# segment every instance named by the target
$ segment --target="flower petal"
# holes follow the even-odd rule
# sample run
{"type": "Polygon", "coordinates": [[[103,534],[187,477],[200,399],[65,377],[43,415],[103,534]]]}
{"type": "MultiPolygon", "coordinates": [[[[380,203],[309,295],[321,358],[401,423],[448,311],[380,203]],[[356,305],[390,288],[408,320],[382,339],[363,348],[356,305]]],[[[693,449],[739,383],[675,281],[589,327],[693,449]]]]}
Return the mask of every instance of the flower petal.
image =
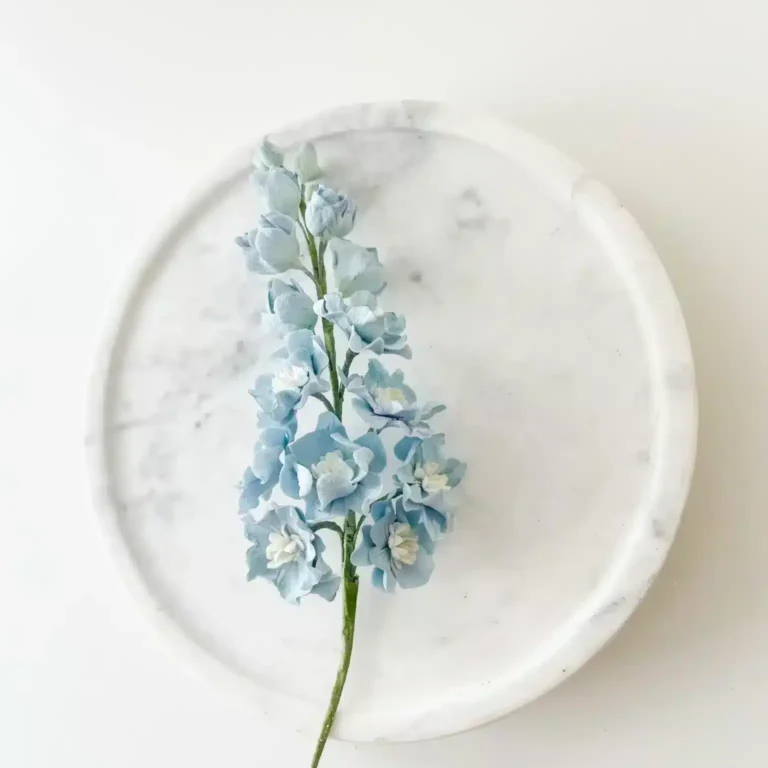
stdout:
{"type": "Polygon", "coordinates": [[[420,416],[423,421],[431,418],[435,415],[446,410],[446,406],[436,402],[428,402],[422,407],[420,416]]]}
{"type": "Polygon", "coordinates": [[[407,589],[420,587],[427,583],[434,569],[434,562],[432,557],[424,548],[420,547],[413,565],[403,565],[396,574],[397,581],[400,586],[407,589]]]}
{"type": "Polygon", "coordinates": [[[387,463],[386,452],[379,436],[373,432],[368,432],[357,438],[354,442],[369,449],[373,455],[370,464],[370,471],[379,473],[383,471],[387,463]]]}
{"type": "Polygon", "coordinates": [[[373,547],[370,533],[371,529],[371,525],[363,525],[361,540],[351,557],[351,563],[357,567],[363,567],[371,565],[369,554],[373,547]]]}
{"type": "Polygon", "coordinates": [[[330,431],[319,428],[303,436],[292,442],[289,446],[289,451],[296,461],[308,469],[315,464],[325,455],[336,450],[337,446],[336,442],[332,439],[330,431]]]}
{"type": "Polygon", "coordinates": [[[330,568],[324,562],[321,571],[320,580],[315,584],[310,593],[318,596],[330,602],[334,600],[336,596],[341,583],[340,577],[336,576],[330,568]]]}
{"type": "Polygon", "coordinates": [[[395,591],[395,582],[392,575],[379,568],[375,568],[372,574],[372,582],[373,586],[385,592],[392,593],[395,591]]]}
{"type": "Polygon", "coordinates": [[[250,468],[247,468],[244,474],[242,488],[238,504],[239,512],[243,513],[258,507],[261,502],[261,498],[264,491],[264,485],[260,479],[256,477],[250,468]]]}
{"type": "Polygon", "coordinates": [[[271,579],[271,573],[267,566],[267,562],[264,548],[256,544],[252,545],[254,546],[249,547],[246,553],[246,561],[248,569],[246,579],[250,581],[260,576],[271,579]]]}
{"type": "Polygon", "coordinates": [[[320,477],[315,484],[319,503],[321,508],[328,507],[333,501],[347,497],[355,490],[355,485],[344,478],[331,474],[327,474],[320,477]]]}

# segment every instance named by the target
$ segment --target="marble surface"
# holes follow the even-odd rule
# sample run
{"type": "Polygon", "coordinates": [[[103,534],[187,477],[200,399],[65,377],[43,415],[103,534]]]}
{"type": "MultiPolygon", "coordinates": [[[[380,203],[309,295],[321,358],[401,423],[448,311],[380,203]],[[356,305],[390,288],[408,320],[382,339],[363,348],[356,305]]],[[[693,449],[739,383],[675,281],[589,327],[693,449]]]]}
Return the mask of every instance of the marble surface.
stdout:
{"type": "MultiPolygon", "coordinates": [[[[443,735],[487,722],[529,701],[565,679],[613,634],[641,600],[671,544],[687,492],[695,454],[696,390],[686,331],[674,294],[650,245],[629,215],[599,183],[551,149],[505,124],[431,103],[401,102],[334,110],[272,137],[284,146],[311,137],[333,184],[350,193],[361,205],[355,240],[378,246],[391,283],[384,302],[407,315],[414,359],[403,366],[418,392],[449,404],[440,421],[455,452],[472,470],[459,493],[457,527],[439,550],[435,575],[427,588],[391,597],[363,588],[357,648],[335,735],[352,740],[408,740],[443,735]]],[[[252,226],[259,213],[244,154],[179,217],[157,243],[127,294],[96,379],[92,441],[95,473],[108,530],[135,586],[154,606],[165,629],[194,660],[230,677],[259,710],[313,732],[324,709],[339,655],[338,606],[308,600],[299,611],[284,604],[266,585],[244,581],[244,543],[236,516],[237,482],[256,433],[256,409],[246,390],[267,364],[275,342],[261,326],[265,281],[246,271],[232,237],[252,226]]]]}

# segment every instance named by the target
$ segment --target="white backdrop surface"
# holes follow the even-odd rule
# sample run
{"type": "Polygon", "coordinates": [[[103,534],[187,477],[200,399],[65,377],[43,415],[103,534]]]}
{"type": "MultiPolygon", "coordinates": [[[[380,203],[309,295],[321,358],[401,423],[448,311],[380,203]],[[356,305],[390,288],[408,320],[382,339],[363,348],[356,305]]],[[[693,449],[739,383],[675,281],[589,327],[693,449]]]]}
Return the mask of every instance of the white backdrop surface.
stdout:
{"type": "Polygon", "coordinates": [[[447,100],[496,112],[558,146],[609,184],[649,233],[676,288],[691,333],[700,395],[699,459],[690,501],[668,562],[638,613],[603,652],[557,690],[513,715],[477,731],[435,742],[382,746],[333,743],[326,754],[327,768],[442,765],[606,768],[764,766],[768,761],[763,715],[768,694],[768,479],[768,344],[768,236],[763,209],[768,168],[768,51],[763,42],[768,6],[755,0],[618,3],[605,0],[436,4],[422,0],[383,3],[204,0],[119,3],[90,0],[0,0],[0,498],[4,523],[0,540],[0,764],[11,768],[160,766],[305,765],[310,741],[266,724],[255,711],[174,660],[134,606],[116,576],[96,524],[85,476],[82,442],[88,372],[110,302],[138,252],[171,210],[235,148],[274,127],[332,104],[403,97],[447,100]]]}

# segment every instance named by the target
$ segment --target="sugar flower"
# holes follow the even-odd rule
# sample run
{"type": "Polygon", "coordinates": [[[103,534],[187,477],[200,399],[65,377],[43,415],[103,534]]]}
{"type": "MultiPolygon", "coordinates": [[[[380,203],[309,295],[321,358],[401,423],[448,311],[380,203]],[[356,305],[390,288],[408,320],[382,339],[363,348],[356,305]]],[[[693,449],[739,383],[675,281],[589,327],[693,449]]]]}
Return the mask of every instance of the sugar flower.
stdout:
{"type": "Polygon", "coordinates": [[[434,550],[433,541],[418,519],[418,515],[404,510],[401,497],[376,502],[372,507],[370,516],[373,524],[363,526],[361,543],[352,556],[352,563],[357,567],[373,566],[372,580],[373,586],[392,593],[397,585],[407,589],[423,586],[429,579],[434,567],[432,555],[434,550]]]}
{"type": "Polygon", "coordinates": [[[282,152],[273,144],[268,139],[264,139],[253,158],[253,164],[256,169],[261,170],[265,170],[272,167],[282,166],[284,157],[282,152]]]}
{"type": "Polygon", "coordinates": [[[423,440],[416,438],[407,437],[400,440],[394,449],[395,454],[400,460],[405,462],[395,473],[395,482],[402,489],[403,505],[407,511],[419,513],[421,521],[433,540],[448,529],[450,521],[450,512],[447,500],[447,494],[460,483],[466,470],[466,464],[452,458],[445,458],[443,451],[445,440],[444,434],[436,434],[423,440]]]}
{"type": "Polygon", "coordinates": [[[404,383],[404,374],[400,369],[391,374],[386,369],[377,359],[369,360],[367,373],[363,376],[352,375],[347,382],[347,391],[355,395],[352,404],[365,421],[374,429],[380,431],[385,428],[394,427],[404,430],[409,436],[428,437],[432,432],[427,422],[431,417],[445,409],[444,405],[429,402],[422,407],[418,405],[415,392],[404,383]]]}
{"type": "Polygon", "coordinates": [[[259,226],[245,235],[236,239],[236,243],[241,247],[245,255],[247,268],[261,274],[276,274],[301,266],[299,245],[294,233],[294,222],[290,217],[276,211],[272,211],[260,217],[259,226]]]}
{"type": "Polygon", "coordinates": [[[322,172],[318,163],[316,150],[314,146],[310,141],[302,145],[297,154],[295,164],[295,169],[299,179],[304,184],[315,180],[320,176],[322,172]]]}
{"type": "Polygon", "coordinates": [[[274,279],[269,282],[267,299],[268,313],[274,320],[275,325],[280,332],[288,332],[302,329],[313,330],[318,320],[313,308],[313,301],[297,283],[293,280],[287,282],[279,279],[274,279]]]}
{"type": "Polygon", "coordinates": [[[271,167],[264,170],[255,170],[252,175],[253,180],[260,194],[265,205],[269,210],[278,212],[288,216],[295,221],[298,217],[301,189],[297,175],[281,167],[271,167]]]}
{"type": "Polygon", "coordinates": [[[278,481],[283,464],[284,451],[288,444],[295,437],[297,425],[295,419],[285,424],[268,426],[263,429],[254,448],[251,463],[245,470],[239,504],[239,509],[241,513],[257,508],[262,498],[268,498],[278,481]]]}
{"type": "Polygon", "coordinates": [[[343,299],[339,293],[328,294],[314,305],[315,312],[338,326],[349,338],[349,349],[356,354],[367,351],[377,354],[394,354],[410,359],[412,353],[405,334],[405,318],[393,312],[383,312],[378,308],[376,297],[368,291],[357,291],[348,299],[343,299]]]}
{"type": "Polygon", "coordinates": [[[377,249],[364,247],[341,238],[333,238],[329,243],[328,247],[331,254],[333,271],[338,292],[346,298],[363,289],[377,296],[386,286],[384,275],[384,269],[379,260],[377,249]]]}
{"type": "Polygon", "coordinates": [[[277,506],[270,509],[257,521],[250,514],[244,516],[245,532],[252,545],[247,549],[248,580],[263,578],[273,583],[282,597],[290,603],[297,604],[305,595],[316,594],[327,600],[333,600],[338,590],[340,579],[334,575],[323,559],[324,543],[310,528],[300,510],[291,506],[277,506]]]}
{"type": "Polygon", "coordinates": [[[277,353],[281,361],[275,372],[257,377],[251,393],[262,409],[274,422],[283,423],[292,418],[294,411],[302,407],[310,396],[327,391],[330,385],[323,375],[328,366],[328,358],[321,340],[307,329],[290,332],[285,339],[285,348],[277,353]]]}
{"type": "Polygon", "coordinates": [[[306,208],[306,226],[311,234],[321,238],[344,237],[351,231],[354,225],[357,211],[355,203],[343,195],[321,184],[313,191],[306,208]]]}
{"type": "Polygon", "coordinates": [[[370,431],[353,441],[349,440],[346,430],[334,414],[327,412],[320,416],[315,430],[291,442],[287,450],[288,457],[294,462],[292,469],[287,469],[281,474],[280,483],[282,491],[290,497],[305,499],[307,520],[320,520],[344,515],[351,510],[365,512],[371,502],[381,494],[382,482],[380,474],[386,466],[386,455],[380,438],[370,431]]]}

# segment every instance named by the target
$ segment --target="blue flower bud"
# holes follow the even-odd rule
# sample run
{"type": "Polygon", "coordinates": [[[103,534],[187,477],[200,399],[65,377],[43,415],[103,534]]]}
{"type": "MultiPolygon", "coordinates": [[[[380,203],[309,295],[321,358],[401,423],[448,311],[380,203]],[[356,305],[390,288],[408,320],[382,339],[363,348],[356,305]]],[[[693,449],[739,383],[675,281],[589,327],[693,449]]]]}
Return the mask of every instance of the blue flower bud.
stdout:
{"type": "Polygon", "coordinates": [[[272,212],[261,216],[258,228],[235,240],[244,251],[248,269],[263,274],[276,274],[300,266],[300,257],[299,245],[294,232],[294,223],[292,219],[278,212],[272,212]]]}
{"type": "Polygon", "coordinates": [[[284,168],[275,167],[264,170],[254,170],[252,177],[265,205],[269,209],[297,219],[301,194],[300,186],[296,175],[284,168]]]}
{"type": "Polygon", "coordinates": [[[377,249],[363,247],[344,239],[334,238],[329,243],[329,249],[332,255],[333,269],[338,290],[344,298],[349,297],[357,291],[368,291],[375,295],[380,294],[386,285],[384,277],[384,269],[379,260],[377,249]]]}
{"type": "Polygon", "coordinates": [[[283,153],[278,150],[278,148],[265,138],[262,142],[259,148],[253,158],[253,165],[259,170],[265,170],[269,168],[282,166],[283,162],[283,153]]]}
{"type": "Polygon", "coordinates": [[[317,161],[317,154],[314,146],[310,141],[301,146],[297,155],[295,163],[295,170],[300,180],[303,184],[315,180],[320,177],[322,172],[317,161]]]}
{"type": "Polygon", "coordinates": [[[269,281],[268,292],[268,311],[276,320],[280,331],[285,332],[306,329],[312,330],[316,326],[317,318],[313,308],[313,301],[295,281],[285,282],[278,279],[269,281]]]}
{"type": "Polygon", "coordinates": [[[306,221],[307,227],[312,234],[318,237],[328,238],[333,237],[345,237],[353,228],[357,211],[355,203],[346,197],[323,185],[319,185],[312,193],[306,211],[306,221]]]}

